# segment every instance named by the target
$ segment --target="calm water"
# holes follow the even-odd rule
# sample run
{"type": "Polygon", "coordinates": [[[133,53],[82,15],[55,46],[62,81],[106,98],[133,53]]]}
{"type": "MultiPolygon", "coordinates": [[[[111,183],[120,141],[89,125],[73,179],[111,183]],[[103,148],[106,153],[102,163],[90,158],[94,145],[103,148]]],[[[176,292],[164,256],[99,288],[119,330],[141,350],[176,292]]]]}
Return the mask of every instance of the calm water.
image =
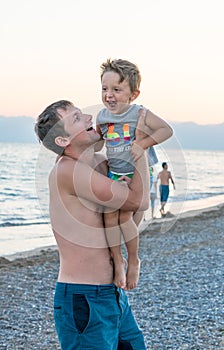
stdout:
{"type": "MultiPolygon", "coordinates": [[[[49,222],[48,211],[48,197],[47,180],[49,171],[54,163],[55,157],[53,153],[46,151],[37,144],[14,144],[0,143],[0,200],[1,204],[0,215],[0,227],[21,225],[42,224],[49,222]]],[[[181,149],[171,150],[166,150],[160,147],[155,148],[160,162],[155,166],[155,174],[161,170],[161,162],[167,161],[176,185],[176,191],[171,190],[169,201],[172,202],[195,200],[211,197],[224,194],[223,177],[224,151],[198,151],[190,150],[182,151],[181,149]]]]}

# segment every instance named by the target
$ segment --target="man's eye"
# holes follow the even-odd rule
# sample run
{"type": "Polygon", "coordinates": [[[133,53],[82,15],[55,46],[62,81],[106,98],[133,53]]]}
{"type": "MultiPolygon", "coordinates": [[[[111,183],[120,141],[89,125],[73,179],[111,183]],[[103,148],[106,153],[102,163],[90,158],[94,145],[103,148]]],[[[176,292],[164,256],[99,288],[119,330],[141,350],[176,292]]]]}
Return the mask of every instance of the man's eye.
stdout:
{"type": "Polygon", "coordinates": [[[80,116],[79,115],[75,115],[77,116],[74,116],[73,123],[74,123],[80,120],[80,116]]]}

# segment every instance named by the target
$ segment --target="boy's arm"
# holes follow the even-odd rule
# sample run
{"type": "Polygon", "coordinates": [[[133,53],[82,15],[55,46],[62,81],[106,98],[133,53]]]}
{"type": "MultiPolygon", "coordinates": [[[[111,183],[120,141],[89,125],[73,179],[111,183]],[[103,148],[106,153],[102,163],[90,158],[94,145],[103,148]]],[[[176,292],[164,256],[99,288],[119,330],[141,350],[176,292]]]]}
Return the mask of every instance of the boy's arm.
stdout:
{"type": "Polygon", "coordinates": [[[148,109],[146,112],[144,117],[144,111],[143,114],[141,109],[140,113],[140,117],[138,121],[137,130],[138,128],[141,132],[142,133],[136,131],[136,141],[135,141],[141,148],[146,149],[154,145],[159,144],[163,142],[172,136],[173,132],[173,131],[170,125],[164,120],[150,111],[148,109]],[[145,133],[145,138],[144,136],[145,133]]]}

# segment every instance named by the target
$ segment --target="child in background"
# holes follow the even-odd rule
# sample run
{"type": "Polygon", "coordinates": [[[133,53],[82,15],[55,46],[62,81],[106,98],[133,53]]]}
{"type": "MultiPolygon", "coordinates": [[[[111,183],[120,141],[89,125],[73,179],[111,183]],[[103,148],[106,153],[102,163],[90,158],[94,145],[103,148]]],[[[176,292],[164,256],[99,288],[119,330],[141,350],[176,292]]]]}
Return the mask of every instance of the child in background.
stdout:
{"type": "Polygon", "coordinates": [[[157,177],[153,175],[154,170],[153,167],[150,167],[150,196],[151,214],[153,220],[155,218],[154,214],[155,208],[155,200],[157,197],[157,177]]]}
{"type": "MultiPolygon", "coordinates": [[[[162,142],[172,136],[172,128],[162,119],[140,105],[131,104],[140,94],[139,86],[140,88],[141,76],[138,67],[134,64],[128,61],[122,59],[112,60],[108,59],[101,67],[102,101],[106,108],[102,109],[98,114],[97,119],[97,130],[101,135],[102,140],[106,141],[106,146],[109,170],[108,175],[111,179],[118,180],[128,180],[133,174],[133,158],[137,159],[144,150],[149,149],[149,161],[151,166],[157,162],[157,158],[154,150],[152,146],[162,142]],[[136,147],[131,150],[131,143],[134,143],[136,147]]],[[[138,255],[138,249],[139,239],[137,226],[141,221],[143,214],[121,211],[108,212],[108,210],[104,213],[105,227],[105,231],[108,243],[114,263],[114,282],[116,286],[129,290],[135,288],[138,282],[140,270],[140,261],[138,255]],[[123,235],[128,255],[128,264],[126,273],[126,262],[121,251],[121,235],[123,235]]]]}

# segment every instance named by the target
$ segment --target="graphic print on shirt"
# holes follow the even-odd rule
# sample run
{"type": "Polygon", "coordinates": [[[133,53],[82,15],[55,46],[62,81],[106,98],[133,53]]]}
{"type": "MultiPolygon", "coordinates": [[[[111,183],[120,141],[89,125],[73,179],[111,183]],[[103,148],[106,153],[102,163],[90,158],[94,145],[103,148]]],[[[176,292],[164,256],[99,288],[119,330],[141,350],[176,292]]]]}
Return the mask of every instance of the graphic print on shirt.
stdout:
{"type": "Polygon", "coordinates": [[[130,144],[130,137],[129,124],[125,124],[123,125],[124,139],[124,143],[126,144],[130,144]]]}
{"type": "Polygon", "coordinates": [[[123,135],[120,135],[116,132],[114,130],[114,123],[109,123],[108,126],[108,130],[106,140],[111,146],[115,146],[119,144],[123,136],[124,144],[130,144],[130,137],[129,124],[127,124],[127,123],[123,125],[123,135]]]}
{"type": "Polygon", "coordinates": [[[114,146],[119,144],[120,140],[120,135],[114,131],[114,123],[109,123],[108,126],[108,130],[106,140],[108,142],[112,145],[114,146]]]}

